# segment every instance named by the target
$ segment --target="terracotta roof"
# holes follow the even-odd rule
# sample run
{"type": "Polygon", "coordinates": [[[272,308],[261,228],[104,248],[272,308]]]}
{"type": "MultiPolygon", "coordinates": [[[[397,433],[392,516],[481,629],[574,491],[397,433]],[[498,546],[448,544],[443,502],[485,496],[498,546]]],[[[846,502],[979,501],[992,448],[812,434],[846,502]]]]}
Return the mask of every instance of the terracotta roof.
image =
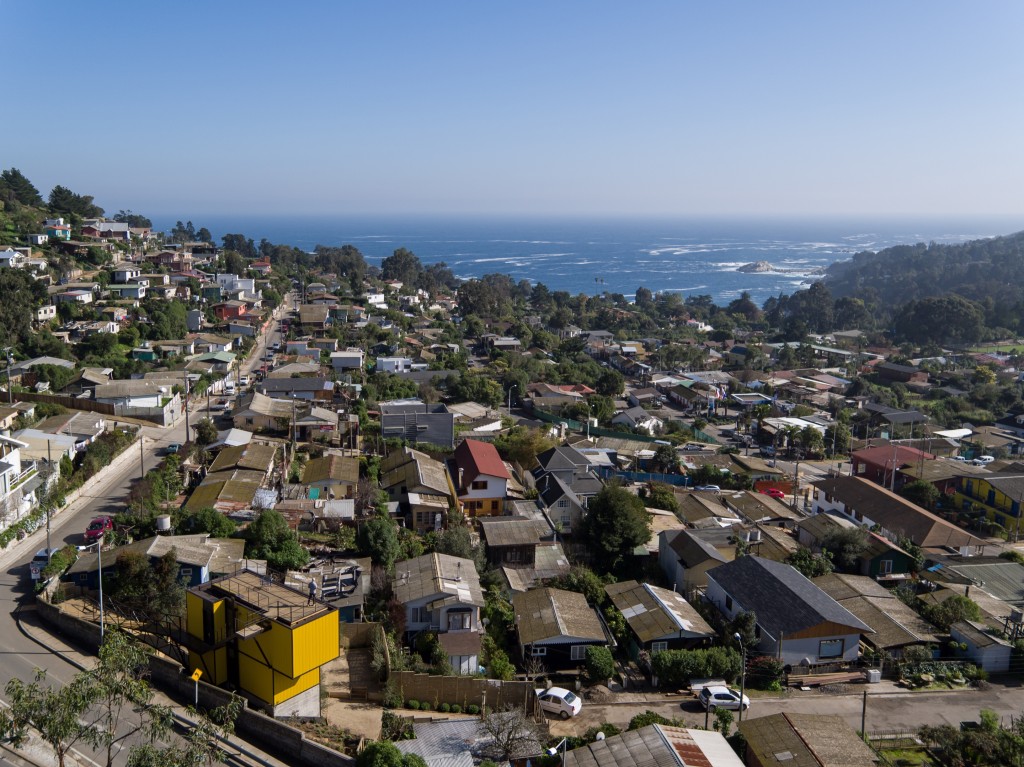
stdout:
{"type": "Polygon", "coordinates": [[[455,450],[454,458],[457,466],[464,470],[464,482],[470,482],[479,475],[484,475],[510,479],[510,476],[496,448],[491,444],[473,440],[465,440],[455,450]]]}

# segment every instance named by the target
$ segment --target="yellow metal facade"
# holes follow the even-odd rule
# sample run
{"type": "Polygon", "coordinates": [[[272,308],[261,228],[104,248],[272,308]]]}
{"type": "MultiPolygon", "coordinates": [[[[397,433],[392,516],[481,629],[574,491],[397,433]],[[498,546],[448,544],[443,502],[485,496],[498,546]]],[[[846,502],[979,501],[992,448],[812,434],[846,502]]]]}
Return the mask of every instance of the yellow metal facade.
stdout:
{"type": "Polygon", "coordinates": [[[202,669],[206,680],[219,685],[231,681],[227,647],[229,640],[237,647],[237,683],[241,689],[267,704],[277,706],[320,683],[320,666],[339,656],[340,638],[339,620],[336,610],[326,610],[304,622],[292,626],[284,622],[265,619],[262,614],[235,602],[235,626],[231,627],[231,633],[239,626],[254,625],[264,620],[269,624],[265,630],[250,638],[230,638],[227,623],[228,597],[212,601],[190,591],[186,598],[187,632],[202,643],[215,645],[206,651],[189,651],[189,670],[202,669]]]}
{"type": "Polygon", "coordinates": [[[1018,535],[1020,531],[1021,505],[1022,498],[1012,498],[994,487],[985,479],[977,477],[960,477],[954,497],[955,506],[964,511],[969,512],[975,509],[983,510],[986,517],[1000,526],[1013,535],[1018,535]]]}

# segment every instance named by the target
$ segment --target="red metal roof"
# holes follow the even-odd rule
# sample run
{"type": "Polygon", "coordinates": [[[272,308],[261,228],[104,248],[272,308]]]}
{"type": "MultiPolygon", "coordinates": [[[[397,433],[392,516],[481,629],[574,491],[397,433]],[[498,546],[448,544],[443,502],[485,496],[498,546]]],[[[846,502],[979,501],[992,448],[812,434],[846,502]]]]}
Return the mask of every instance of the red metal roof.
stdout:
{"type": "Polygon", "coordinates": [[[481,474],[507,479],[511,479],[497,450],[492,444],[473,440],[466,439],[456,448],[454,456],[457,466],[464,471],[464,481],[469,482],[481,474]]]}

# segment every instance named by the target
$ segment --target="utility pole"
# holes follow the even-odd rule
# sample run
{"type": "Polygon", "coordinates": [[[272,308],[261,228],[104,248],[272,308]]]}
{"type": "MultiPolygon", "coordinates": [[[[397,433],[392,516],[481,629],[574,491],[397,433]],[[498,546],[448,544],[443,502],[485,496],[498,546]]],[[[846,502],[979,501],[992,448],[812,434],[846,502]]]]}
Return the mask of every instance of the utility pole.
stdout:
{"type": "Polygon", "coordinates": [[[13,402],[13,394],[11,380],[11,371],[12,361],[11,348],[7,346],[4,350],[6,354],[7,364],[7,379],[8,401],[9,404],[13,402]]]}
{"type": "Polygon", "coordinates": [[[144,460],[144,437],[141,432],[141,426],[139,430],[140,454],[140,479],[144,479],[145,475],[144,460]]]}
{"type": "MultiPolygon", "coordinates": [[[[46,535],[47,539],[46,546],[48,563],[50,558],[51,546],[50,536],[51,530],[50,523],[51,519],[50,506],[50,500],[47,496],[45,508],[46,514],[46,535]]],[[[53,468],[51,453],[51,442],[49,438],[47,440],[47,459],[50,471],[52,474],[53,468]]],[[[50,481],[50,474],[48,474],[47,481],[50,481]]]]}
{"type": "Polygon", "coordinates": [[[184,375],[184,409],[186,428],[186,435],[185,442],[189,442],[191,440],[191,436],[189,420],[189,381],[187,369],[183,371],[184,375]]]}

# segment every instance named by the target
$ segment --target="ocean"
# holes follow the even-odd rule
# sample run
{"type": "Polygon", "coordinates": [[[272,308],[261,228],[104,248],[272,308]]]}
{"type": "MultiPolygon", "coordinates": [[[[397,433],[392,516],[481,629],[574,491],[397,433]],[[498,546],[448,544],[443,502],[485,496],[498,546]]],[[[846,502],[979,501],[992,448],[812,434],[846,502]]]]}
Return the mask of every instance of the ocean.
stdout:
{"type": "MultiPolygon", "coordinates": [[[[826,266],[862,251],[920,242],[954,243],[1011,233],[1024,227],[1019,219],[999,218],[854,220],[850,219],[563,219],[423,217],[290,217],[217,215],[191,218],[196,228],[207,227],[218,240],[225,233],[241,233],[258,243],[264,238],[275,244],[288,244],[310,252],[316,245],[356,245],[371,265],[378,265],[398,247],[410,249],[426,264],[443,261],[462,279],[498,272],[574,294],[622,293],[631,299],[639,287],[690,295],[710,294],[716,303],[725,304],[746,292],[760,305],[769,297],[791,293],[812,283],[826,266]],[[773,269],[755,274],[738,271],[741,265],[765,260],[773,269]]],[[[155,229],[170,230],[178,217],[153,217],[155,229]]]]}

